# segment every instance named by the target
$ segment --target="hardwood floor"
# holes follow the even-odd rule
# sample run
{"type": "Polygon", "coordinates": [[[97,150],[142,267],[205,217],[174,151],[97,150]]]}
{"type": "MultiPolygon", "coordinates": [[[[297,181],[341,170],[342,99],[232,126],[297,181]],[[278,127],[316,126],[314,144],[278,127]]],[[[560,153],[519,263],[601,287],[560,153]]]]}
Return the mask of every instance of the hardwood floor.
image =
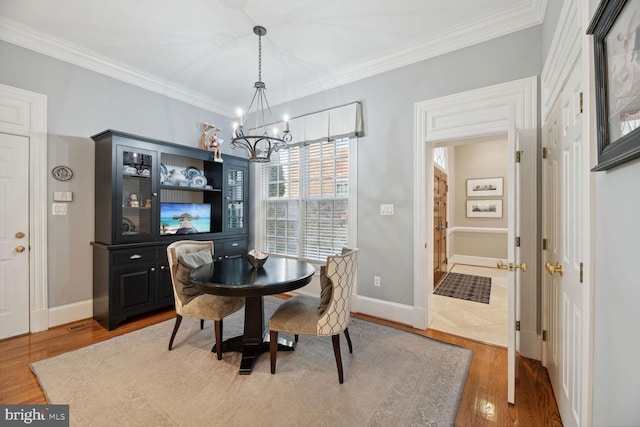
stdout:
{"type": "MultiPolygon", "coordinates": [[[[463,394],[455,426],[562,426],[561,420],[546,369],[537,361],[518,356],[516,367],[516,405],[509,405],[507,401],[506,348],[489,345],[437,331],[430,330],[424,331],[363,315],[355,315],[360,318],[405,330],[470,349],[474,352],[472,363],[463,394]]],[[[46,404],[46,399],[34,375],[29,368],[29,363],[83,347],[175,317],[174,310],[164,310],[123,324],[113,331],[107,331],[91,319],[72,323],[45,331],[0,341],[0,404],[46,404]]]]}

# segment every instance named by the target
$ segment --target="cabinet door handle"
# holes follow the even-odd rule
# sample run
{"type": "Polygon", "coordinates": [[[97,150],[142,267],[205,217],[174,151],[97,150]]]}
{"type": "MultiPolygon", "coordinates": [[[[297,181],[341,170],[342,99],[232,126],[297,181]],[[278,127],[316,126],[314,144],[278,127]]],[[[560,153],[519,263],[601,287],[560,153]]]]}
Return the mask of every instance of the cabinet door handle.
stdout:
{"type": "Polygon", "coordinates": [[[165,266],[161,266],[160,268],[161,270],[165,270],[165,266]]]}
{"type": "Polygon", "coordinates": [[[155,197],[157,197],[158,194],[155,192],[151,194],[155,197]]]}
{"type": "Polygon", "coordinates": [[[151,267],[150,271],[153,272],[155,272],[155,267],[151,267]]]}
{"type": "Polygon", "coordinates": [[[234,247],[236,247],[240,244],[236,242],[234,244],[233,242],[231,246],[234,247]]]}
{"type": "Polygon", "coordinates": [[[138,254],[133,254],[135,255],[130,256],[130,260],[132,260],[141,259],[142,257],[142,256],[138,254]]]}

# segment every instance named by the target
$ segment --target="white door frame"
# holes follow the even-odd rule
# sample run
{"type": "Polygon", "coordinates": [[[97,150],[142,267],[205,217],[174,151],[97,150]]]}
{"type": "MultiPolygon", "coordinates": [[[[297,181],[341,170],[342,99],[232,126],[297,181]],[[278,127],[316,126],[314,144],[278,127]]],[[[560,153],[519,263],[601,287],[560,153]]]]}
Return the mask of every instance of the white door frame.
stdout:
{"type": "Polygon", "coordinates": [[[30,249],[29,253],[30,323],[29,332],[35,332],[48,329],[49,324],[48,301],[47,246],[47,138],[47,97],[44,95],[0,84],[0,132],[27,137],[29,141],[29,205],[30,249]]]}
{"type": "MultiPolygon", "coordinates": [[[[487,135],[506,134],[512,126],[517,130],[520,146],[530,148],[521,165],[527,173],[535,173],[538,129],[537,118],[537,76],[417,103],[414,108],[415,120],[414,169],[416,174],[414,192],[415,207],[414,218],[414,304],[413,327],[426,330],[433,316],[432,303],[433,275],[432,231],[433,227],[433,201],[429,196],[433,185],[431,144],[442,141],[463,139],[487,135]]],[[[520,231],[525,234],[519,236],[534,249],[526,261],[532,268],[528,271],[526,288],[534,295],[515,289],[515,294],[530,301],[537,300],[537,254],[536,250],[537,230],[535,224],[520,231]]],[[[540,346],[536,332],[524,336],[525,342],[519,341],[513,342],[510,333],[508,398],[510,402],[514,401],[515,392],[514,369],[515,352],[522,347],[527,349],[527,357],[540,358],[540,346]]],[[[528,192],[536,196],[537,181],[529,179],[528,192]]],[[[511,321],[519,318],[519,301],[515,301],[515,307],[509,307],[517,317],[511,321]]],[[[526,207],[537,213],[537,198],[526,207]]],[[[507,330],[513,330],[515,324],[509,324],[507,330]]]]}

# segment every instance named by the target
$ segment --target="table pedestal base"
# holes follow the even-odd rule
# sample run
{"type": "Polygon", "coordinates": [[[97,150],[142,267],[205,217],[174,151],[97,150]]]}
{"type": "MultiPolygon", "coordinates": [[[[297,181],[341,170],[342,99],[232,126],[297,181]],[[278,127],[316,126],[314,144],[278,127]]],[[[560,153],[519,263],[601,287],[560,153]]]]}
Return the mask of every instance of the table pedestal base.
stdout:
{"type": "MultiPolygon", "coordinates": [[[[262,296],[246,297],[244,311],[245,309],[244,330],[243,335],[231,338],[222,342],[222,348],[223,352],[233,351],[242,353],[242,358],[239,373],[242,375],[247,375],[251,373],[256,360],[260,353],[269,353],[269,331],[265,330],[264,313],[264,305],[262,296]]],[[[294,351],[294,342],[278,337],[278,351],[294,351]]],[[[216,348],[215,344],[211,352],[215,352],[216,348]]]]}
{"type": "MultiPolygon", "coordinates": [[[[270,352],[270,346],[269,335],[267,331],[263,337],[262,342],[245,342],[244,336],[237,336],[224,341],[222,344],[222,351],[225,352],[233,351],[242,353],[239,375],[247,375],[251,373],[259,354],[270,352]]],[[[278,351],[294,351],[295,342],[278,337],[278,351]]],[[[212,352],[216,352],[216,344],[213,345],[212,352]]]]}

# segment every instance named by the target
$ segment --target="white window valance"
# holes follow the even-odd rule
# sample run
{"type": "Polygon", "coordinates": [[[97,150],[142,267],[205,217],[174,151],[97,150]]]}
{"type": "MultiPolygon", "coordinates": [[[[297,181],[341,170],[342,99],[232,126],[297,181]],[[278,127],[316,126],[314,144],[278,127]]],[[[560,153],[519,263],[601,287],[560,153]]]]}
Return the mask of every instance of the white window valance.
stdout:
{"type": "Polygon", "coordinates": [[[288,145],[306,144],[329,139],[334,139],[342,137],[359,137],[364,135],[364,130],[362,112],[362,105],[359,101],[353,103],[293,118],[289,120],[289,127],[294,140],[288,145]]]}

